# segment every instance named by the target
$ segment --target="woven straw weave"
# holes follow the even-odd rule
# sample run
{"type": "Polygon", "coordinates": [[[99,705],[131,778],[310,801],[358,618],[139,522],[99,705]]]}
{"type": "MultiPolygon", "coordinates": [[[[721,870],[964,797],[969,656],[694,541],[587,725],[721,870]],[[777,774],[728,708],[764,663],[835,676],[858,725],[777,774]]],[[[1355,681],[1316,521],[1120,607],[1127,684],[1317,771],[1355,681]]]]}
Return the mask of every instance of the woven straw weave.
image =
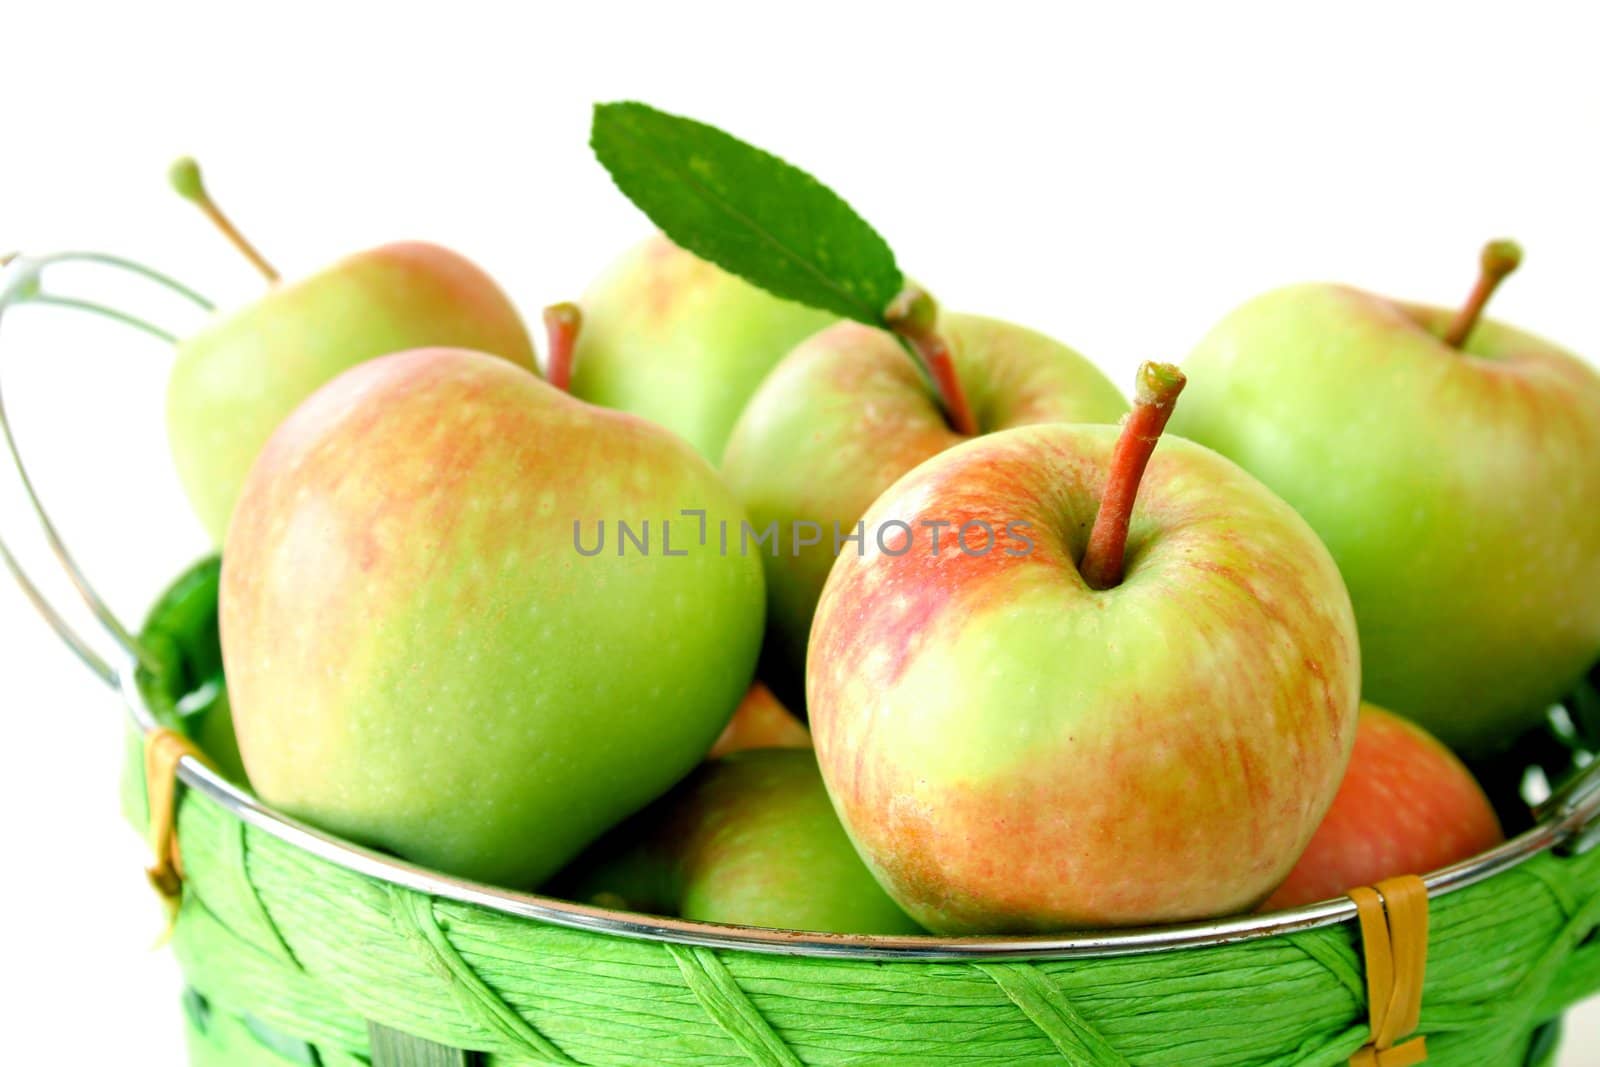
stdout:
{"type": "MultiPolygon", "coordinates": [[[[260,1062],[365,1063],[368,1019],[460,1049],[483,1051],[490,1065],[751,1065],[846,1064],[1341,1065],[1368,1039],[1365,987],[1354,930],[1347,925],[1226,946],[1103,959],[1029,963],[867,962],[778,956],[646,942],[546,925],[384,884],[313,856],[241,822],[203,795],[187,793],[181,803],[178,830],[188,880],[173,943],[189,983],[208,1008],[195,1062],[252,1064],[255,1053],[236,1051],[245,1029],[304,1044],[302,1057],[261,1054],[260,1062]],[[205,1059],[214,1042],[236,1049],[205,1059]]],[[[1542,855],[1488,882],[1441,898],[1434,904],[1422,1023],[1433,1067],[1508,1067],[1545,1056],[1541,1025],[1600,986],[1600,943],[1589,939],[1600,920],[1599,850],[1573,859],[1542,855]]],[[[140,762],[132,759],[128,795],[139,820],[140,762]]]]}

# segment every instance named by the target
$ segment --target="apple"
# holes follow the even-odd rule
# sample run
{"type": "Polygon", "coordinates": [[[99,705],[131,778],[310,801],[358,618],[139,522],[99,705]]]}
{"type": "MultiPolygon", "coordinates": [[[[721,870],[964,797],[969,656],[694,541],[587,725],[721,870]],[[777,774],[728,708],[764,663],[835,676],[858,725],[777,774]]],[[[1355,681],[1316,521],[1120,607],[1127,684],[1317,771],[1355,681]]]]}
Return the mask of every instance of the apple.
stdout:
{"type": "Polygon", "coordinates": [[[1350,763],[1332,805],[1285,882],[1267,899],[1265,910],[1294,907],[1340,896],[1352,888],[1407,874],[1427,874],[1500,844],[1505,838],[1490,802],[1466,766],[1441,743],[1417,725],[1374,705],[1362,704],[1350,763]]]}
{"type": "Polygon", "coordinates": [[[764,748],[812,748],[812,742],[809,730],[778,699],[764,683],[756,681],[735,710],[727,726],[707,754],[707,758],[715,758],[742,750],[764,748]]]}
{"type": "Polygon", "coordinates": [[[602,840],[549,888],[553,894],[612,908],[719,923],[845,934],[912,934],[922,932],[884,892],[856,854],[832,810],[812,752],[792,748],[743,751],[706,763],[671,793],[602,840]]]}
{"type": "Polygon", "coordinates": [[[1217,450],[1247,469],[1295,507],[1328,546],[1345,577],[1360,629],[1366,698],[1415,720],[1460,752],[1489,756],[1535,725],[1600,652],[1600,373],[1537,336],[1478,317],[1495,284],[1519,261],[1516,246],[1497,241],[1485,250],[1483,277],[1460,312],[1400,302],[1336,284],[1299,285],[1264,294],[1233,311],[1206,336],[1184,364],[1194,384],[1173,422],[1174,431],[1217,450]]]}
{"type": "Polygon", "coordinates": [[[742,509],[707,463],[674,435],[644,420],[581,403],[506,359],[437,347],[392,355],[358,365],[315,393],[274,432],[245,484],[226,542],[220,590],[221,641],[237,736],[249,780],[265,801],[320,827],[455,875],[513,886],[535,886],[606,829],[668,789],[700,762],[749,686],[762,630],[763,590],[759,563],[697,536],[698,520],[681,518],[680,509],[703,509],[707,525],[743,522],[742,509]]]}
{"type": "Polygon", "coordinates": [[[580,302],[585,327],[577,342],[571,392],[596,404],[640,414],[678,433],[714,464],[720,459],[727,436],[742,407],[770,368],[798,342],[834,320],[826,313],[775,297],[682,249],[658,233],[625,254],[591,285],[580,302]]]}
{"type": "Polygon", "coordinates": [[[181,482],[201,522],[216,543],[221,544],[236,498],[254,460],[274,428],[313,391],[346,369],[380,355],[428,345],[458,346],[492,353],[529,369],[536,365],[533,346],[515,308],[487,275],[463,257],[439,246],[415,242],[393,243],[356,254],[299,281],[280,284],[277,274],[228,222],[206,193],[193,160],[180,160],[173,170],[174,186],[211,216],[265,274],[272,287],[264,297],[236,311],[221,316],[179,344],[167,391],[167,423],[170,445],[181,482]]]}
{"type": "MultiPolygon", "coordinates": [[[[802,342],[764,381],[735,426],[723,458],[722,473],[746,507],[756,534],[775,526],[775,538],[760,550],[768,581],[769,637],[762,674],[786,700],[802,700],[807,645],[817,601],[836,555],[858,552],[856,544],[834,541],[852,534],[870,504],[902,475],[926,459],[971,437],[953,424],[946,404],[890,333],[844,321],[802,342]]],[[[958,383],[956,407],[970,407],[976,433],[985,433],[1041,422],[1114,422],[1127,412],[1126,400],[1098,369],[1070,348],[1025,327],[975,315],[945,314],[938,321],[958,383]]]]}
{"type": "Polygon", "coordinates": [[[1246,911],[1262,902],[1286,877],[1334,797],[1353,743],[1359,694],[1359,655],[1351,606],[1333,561],[1305,522],[1261,484],[1218,454],[1178,438],[1155,444],[1184,379],[1174,367],[1146,364],[1140,371],[1136,408],[1122,428],[1054,423],[1023,427],[962,443],[913,469],[867,510],[868,551],[841,555],[827,581],[816,616],[807,675],[810,720],[823,778],[846,830],[889,894],[923,926],[947,934],[1022,932],[1173,922],[1246,911]]]}

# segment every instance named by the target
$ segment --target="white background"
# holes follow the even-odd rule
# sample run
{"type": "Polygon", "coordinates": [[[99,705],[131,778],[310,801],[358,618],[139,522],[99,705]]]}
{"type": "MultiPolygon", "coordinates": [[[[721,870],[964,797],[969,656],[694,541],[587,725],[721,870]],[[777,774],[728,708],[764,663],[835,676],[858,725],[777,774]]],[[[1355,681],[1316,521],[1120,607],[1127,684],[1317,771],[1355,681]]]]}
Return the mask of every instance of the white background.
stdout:
{"type": "MultiPolygon", "coordinates": [[[[1293,5],[1106,8],[836,4],[497,7],[456,1],[409,14],[396,5],[7,4],[0,32],[0,245],[41,252],[75,245],[124,252],[165,267],[227,302],[251,297],[256,279],[164,185],[165,164],[180,152],[202,157],[213,189],[277,265],[292,275],[381,240],[420,236],[456,247],[484,264],[527,311],[573,295],[646,224],[614,190],[585,147],[590,102],[633,97],[709,120],[805,165],[852,200],[947,305],[1016,319],[1061,337],[1126,381],[1138,359],[1180,357],[1212,321],[1247,296],[1278,283],[1325,276],[1412,298],[1454,303],[1467,291],[1480,241],[1505,233],[1526,244],[1527,264],[1497,300],[1494,314],[1600,356],[1600,77],[1583,5],[1327,5],[1316,15],[1293,5]]],[[[169,1064],[180,1060],[176,968],[149,949],[161,920],[140,872],[144,851],[117,816],[118,708],[62,650],[8,585],[0,589],[0,707],[7,730],[0,914],[5,916],[8,1052],[37,1039],[82,1063],[117,1049],[122,1062],[169,1064]]],[[[168,468],[160,405],[168,353],[123,333],[28,313],[8,320],[1,364],[40,486],[88,568],[128,619],[204,545],[168,468]]],[[[1600,1064],[1600,1029],[1590,1008],[1571,1031],[1564,1064],[1600,1064]]],[[[16,531],[15,493],[6,485],[0,513],[16,531]]]]}

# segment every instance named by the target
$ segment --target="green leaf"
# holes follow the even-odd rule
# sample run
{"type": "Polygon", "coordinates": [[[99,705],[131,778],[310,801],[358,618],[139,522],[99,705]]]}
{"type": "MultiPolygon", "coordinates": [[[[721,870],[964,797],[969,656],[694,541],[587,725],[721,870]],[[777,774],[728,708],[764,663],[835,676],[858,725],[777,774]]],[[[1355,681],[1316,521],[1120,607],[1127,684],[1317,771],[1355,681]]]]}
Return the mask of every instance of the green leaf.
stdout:
{"type": "Polygon", "coordinates": [[[141,672],[139,679],[152,711],[163,726],[181,728],[183,719],[193,712],[191,705],[194,694],[221,688],[223,676],[218,620],[219,558],[214,556],[199,561],[170,585],[151,610],[139,634],[140,645],[149,651],[153,669],[141,672]]]}
{"type": "Polygon", "coordinates": [[[590,145],[621,191],[678,245],[776,295],[870,325],[883,325],[883,312],[905,284],[893,253],[883,238],[842,199],[806,172],[706,124],[660,112],[642,103],[624,102],[596,105],[590,145]]]}
{"type": "Polygon", "coordinates": [[[224,776],[239,784],[247,781],[234,732],[221,654],[218,603],[220,560],[215,555],[194,565],[174,582],[153,607],[137,638],[149,655],[151,666],[139,672],[138,681],[150,711],[161,725],[182,731],[204,750],[224,776]]]}

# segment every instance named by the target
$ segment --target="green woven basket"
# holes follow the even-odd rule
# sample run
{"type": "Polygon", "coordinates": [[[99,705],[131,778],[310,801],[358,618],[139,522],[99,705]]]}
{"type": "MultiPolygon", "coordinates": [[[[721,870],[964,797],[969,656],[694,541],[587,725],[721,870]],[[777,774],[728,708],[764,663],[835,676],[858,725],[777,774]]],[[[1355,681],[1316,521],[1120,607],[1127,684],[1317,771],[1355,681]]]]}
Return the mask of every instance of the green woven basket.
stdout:
{"type": "MultiPolygon", "coordinates": [[[[861,938],[717,926],[613,912],[455,880],[333,838],[272,811],[198,759],[178,761],[176,827],[184,877],[172,942],[184,973],[190,1061],[198,1065],[742,1065],[855,1064],[1330,1065],[1344,1063],[1369,1041],[1369,1007],[1354,905],[1348,899],[1265,916],[1156,929],[1028,939],[861,938]]],[[[1430,876],[1429,951],[1420,1026],[1432,1065],[1500,1067],[1553,1062],[1562,1011],[1600,988],[1600,850],[1588,851],[1600,813],[1600,762],[1546,802],[1536,825],[1496,850],[1430,876]]],[[[96,596],[40,509],[39,529],[106,637],[90,642],[68,624],[0,541],[0,555],[46,620],[125,705],[131,725],[125,799],[130,819],[146,826],[145,738],[159,728],[179,729],[203,741],[222,704],[215,626],[215,564],[203,564],[176,583],[135,638],[96,596]]],[[[0,311],[37,288],[51,257],[14,261],[0,275],[0,311]]],[[[0,405],[0,426],[29,500],[36,501],[0,405]]]]}

